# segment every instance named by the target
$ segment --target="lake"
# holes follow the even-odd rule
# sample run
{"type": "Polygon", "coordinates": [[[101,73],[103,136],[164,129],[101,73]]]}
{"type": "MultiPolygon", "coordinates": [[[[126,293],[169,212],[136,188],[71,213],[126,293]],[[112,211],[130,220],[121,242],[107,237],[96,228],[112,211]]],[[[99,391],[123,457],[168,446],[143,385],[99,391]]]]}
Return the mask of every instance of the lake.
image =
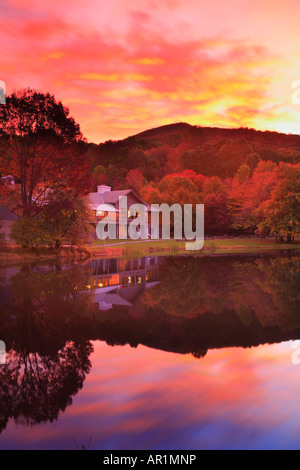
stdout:
{"type": "Polygon", "coordinates": [[[136,259],[95,259],[84,264],[11,267],[0,270],[0,339],[6,344],[6,365],[0,365],[0,449],[131,449],[171,450],[211,449],[300,449],[300,441],[300,329],[300,255],[292,252],[272,255],[147,257],[136,259]]]}

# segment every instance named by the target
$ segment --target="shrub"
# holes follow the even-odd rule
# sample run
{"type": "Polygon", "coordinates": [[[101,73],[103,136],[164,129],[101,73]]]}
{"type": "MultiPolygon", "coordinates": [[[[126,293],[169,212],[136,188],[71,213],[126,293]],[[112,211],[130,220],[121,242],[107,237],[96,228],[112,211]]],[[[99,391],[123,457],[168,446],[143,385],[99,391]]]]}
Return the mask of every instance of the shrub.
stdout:
{"type": "Polygon", "coordinates": [[[40,245],[45,245],[51,244],[51,239],[50,235],[46,231],[42,221],[36,219],[30,218],[21,218],[12,224],[11,237],[18,244],[24,247],[29,248],[34,248],[40,245]]]}

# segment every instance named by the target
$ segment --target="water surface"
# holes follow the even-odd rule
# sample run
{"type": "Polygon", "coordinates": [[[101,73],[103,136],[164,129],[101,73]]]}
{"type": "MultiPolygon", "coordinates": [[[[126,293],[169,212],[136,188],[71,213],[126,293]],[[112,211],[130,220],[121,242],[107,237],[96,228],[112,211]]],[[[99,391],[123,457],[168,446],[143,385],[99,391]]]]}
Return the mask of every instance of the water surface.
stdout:
{"type": "Polygon", "coordinates": [[[35,266],[7,269],[0,272],[0,337],[7,345],[7,364],[0,366],[0,447],[4,449],[72,449],[83,445],[92,449],[179,449],[300,448],[300,407],[298,398],[300,389],[300,369],[295,340],[300,339],[299,256],[292,254],[288,256],[239,256],[196,258],[190,257],[150,257],[131,260],[94,260],[84,265],[68,266],[35,266]]]}

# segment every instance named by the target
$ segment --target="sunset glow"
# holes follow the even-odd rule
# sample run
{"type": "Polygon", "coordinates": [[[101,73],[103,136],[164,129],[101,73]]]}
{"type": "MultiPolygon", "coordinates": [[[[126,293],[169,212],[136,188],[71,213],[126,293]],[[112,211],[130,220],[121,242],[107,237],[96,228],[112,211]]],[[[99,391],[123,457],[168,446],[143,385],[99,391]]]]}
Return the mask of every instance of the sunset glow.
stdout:
{"type": "Polygon", "coordinates": [[[199,449],[214,449],[217,442],[220,449],[230,446],[233,438],[236,443],[235,448],[244,449],[246,442],[256,449],[260,449],[273,440],[285,448],[292,442],[296,443],[299,432],[299,413],[291,406],[298,398],[299,376],[290,360],[291,347],[289,343],[253,349],[230,348],[225,350],[211,350],[205,359],[196,359],[190,355],[186,356],[173,355],[139,346],[137,351],[128,346],[111,348],[103,343],[94,342],[93,366],[82,391],[74,398],[72,407],[68,407],[59,420],[52,424],[52,433],[48,425],[33,428],[26,434],[21,427],[9,426],[1,444],[10,449],[15,441],[20,442],[22,448],[29,446],[34,449],[51,447],[75,449],[75,443],[70,437],[74,431],[74,421],[81,423],[75,437],[78,442],[88,444],[88,436],[92,436],[92,448],[105,449],[132,449],[133,442],[136,449],[176,448],[199,449]],[[284,422],[284,438],[280,433],[284,422]],[[284,384],[290,387],[288,396],[284,384]]]}
{"type": "Polygon", "coordinates": [[[110,139],[124,138],[149,128],[180,121],[207,126],[234,127],[247,127],[299,133],[300,107],[292,103],[292,81],[300,79],[299,60],[299,24],[300,3],[296,0],[261,1],[255,0],[198,1],[164,0],[127,1],[114,0],[110,2],[67,0],[58,1],[16,0],[1,0],[0,31],[1,44],[0,77],[6,84],[8,94],[16,89],[28,87],[51,92],[66,105],[81,127],[83,134],[89,141],[100,142],[110,139]]]}

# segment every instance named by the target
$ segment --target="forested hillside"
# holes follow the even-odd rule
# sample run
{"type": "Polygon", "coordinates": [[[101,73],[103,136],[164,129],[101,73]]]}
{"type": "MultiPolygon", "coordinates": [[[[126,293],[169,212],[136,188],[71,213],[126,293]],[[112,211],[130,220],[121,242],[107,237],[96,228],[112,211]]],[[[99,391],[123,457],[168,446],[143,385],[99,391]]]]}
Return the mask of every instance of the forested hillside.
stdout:
{"type": "Polygon", "coordinates": [[[105,182],[115,187],[120,187],[131,182],[125,179],[129,170],[138,170],[147,181],[158,181],[166,175],[189,169],[205,176],[218,176],[222,178],[229,178],[234,176],[241,165],[246,164],[253,171],[261,160],[266,161],[296,163],[300,162],[300,135],[289,135],[268,131],[264,132],[246,128],[234,129],[225,129],[194,126],[184,123],[177,123],[149,130],[120,141],[108,141],[100,145],[88,144],[88,153],[92,164],[95,183],[105,182]]]}

